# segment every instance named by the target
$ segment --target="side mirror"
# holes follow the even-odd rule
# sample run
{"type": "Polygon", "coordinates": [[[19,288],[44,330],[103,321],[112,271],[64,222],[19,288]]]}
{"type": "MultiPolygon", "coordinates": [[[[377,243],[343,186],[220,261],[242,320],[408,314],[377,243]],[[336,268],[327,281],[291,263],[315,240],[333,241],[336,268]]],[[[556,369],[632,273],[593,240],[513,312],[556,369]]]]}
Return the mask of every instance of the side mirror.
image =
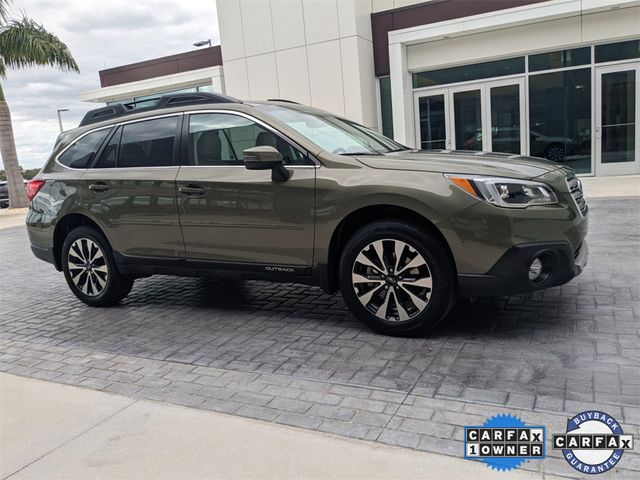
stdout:
{"type": "Polygon", "coordinates": [[[245,168],[249,170],[272,170],[272,181],[277,182],[284,182],[290,178],[291,172],[286,169],[283,163],[283,158],[280,152],[272,146],[257,146],[243,151],[244,161],[245,168]]]}

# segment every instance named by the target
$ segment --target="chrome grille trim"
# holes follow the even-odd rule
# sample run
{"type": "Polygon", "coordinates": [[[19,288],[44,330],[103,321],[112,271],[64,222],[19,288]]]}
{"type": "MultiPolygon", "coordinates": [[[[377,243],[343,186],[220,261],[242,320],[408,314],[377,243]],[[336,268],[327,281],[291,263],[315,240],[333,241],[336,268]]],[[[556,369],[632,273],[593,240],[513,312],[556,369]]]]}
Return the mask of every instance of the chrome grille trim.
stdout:
{"type": "Polygon", "coordinates": [[[588,211],[588,207],[585,199],[583,193],[582,184],[580,180],[572,172],[567,175],[565,179],[567,183],[570,193],[578,209],[583,217],[587,216],[588,211]]]}

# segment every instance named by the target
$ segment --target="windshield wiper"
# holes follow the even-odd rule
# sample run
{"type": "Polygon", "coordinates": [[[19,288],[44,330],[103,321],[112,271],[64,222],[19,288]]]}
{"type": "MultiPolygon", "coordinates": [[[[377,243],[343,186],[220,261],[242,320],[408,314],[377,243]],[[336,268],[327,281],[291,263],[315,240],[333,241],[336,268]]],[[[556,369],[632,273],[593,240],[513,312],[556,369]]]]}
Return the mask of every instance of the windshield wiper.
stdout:
{"type": "Polygon", "coordinates": [[[399,152],[400,151],[412,150],[411,148],[407,147],[402,147],[395,149],[389,150],[385,153],[399,152]]]}
{"type": "Polygon", "coordinates": [[[338,155],[343,156],[366,156],[364,155],[373,156],[377,156],[384,155],[384,152],[343,152],[338,154],[338,155]]]}

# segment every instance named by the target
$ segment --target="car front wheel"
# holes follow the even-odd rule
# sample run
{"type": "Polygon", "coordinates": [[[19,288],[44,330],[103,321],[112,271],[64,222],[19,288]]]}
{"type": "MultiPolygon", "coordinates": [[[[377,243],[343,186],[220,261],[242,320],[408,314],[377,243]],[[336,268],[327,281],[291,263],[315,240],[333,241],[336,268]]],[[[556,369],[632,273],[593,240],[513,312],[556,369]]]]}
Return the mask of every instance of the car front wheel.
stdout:
{"type": "Polygon", "coordinates": [[[134,281],[132,277],[121,275],[117,269],[108,242],[102,234],[91,228],[83,226],[70,231],[63,245],[61,261],[65,278],[72,292],[81,300],[88,305],[98,307],[106,307],[118,302],[130,292],[134,281]]]}
{"type": "Polygon", "coordinates": [[[423,333],[438,324],[446,315],[452,304],[455,291],[455,272],[448,251],[434,235],[411,224],[397,221],[379,221],[363,227],[352,236],[345,247],[340,263],[340,288],[346,303],[359,320],[371,329],[388,335],[401,336],[413,336],[423,333]]]}

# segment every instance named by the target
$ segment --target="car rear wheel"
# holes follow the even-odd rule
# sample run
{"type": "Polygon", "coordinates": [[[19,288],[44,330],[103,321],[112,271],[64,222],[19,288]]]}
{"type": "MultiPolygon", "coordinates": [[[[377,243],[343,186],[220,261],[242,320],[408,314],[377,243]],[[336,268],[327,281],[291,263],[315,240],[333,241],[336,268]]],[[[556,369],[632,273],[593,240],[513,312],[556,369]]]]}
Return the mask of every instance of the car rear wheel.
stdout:
{"type": "Polygon", "coordinates": [[[448,252],[439,239],[427,232],[411,224],[395,221],[380,221],[365,226],[353,235],[345,247],[340,263],[340,288],[346,303],[357,318],[370,328],[381,333],[397,336],[414,336],[425,332],[442,321],[452,304],[455,291],[455,272],[450,260],[448,252]]]}
{"type": "Polygon", "coordinates": [[[72,292],[81,300],[90,306],[103,307],[110,306],[125,297],[131,291],[134,281],[133,277],[122,275],[117,270],[110,247],[107,240],[101,233],[90,227],[83,226],[70,231],[63,244],[61,261],[65,278],[72,292]]]}

